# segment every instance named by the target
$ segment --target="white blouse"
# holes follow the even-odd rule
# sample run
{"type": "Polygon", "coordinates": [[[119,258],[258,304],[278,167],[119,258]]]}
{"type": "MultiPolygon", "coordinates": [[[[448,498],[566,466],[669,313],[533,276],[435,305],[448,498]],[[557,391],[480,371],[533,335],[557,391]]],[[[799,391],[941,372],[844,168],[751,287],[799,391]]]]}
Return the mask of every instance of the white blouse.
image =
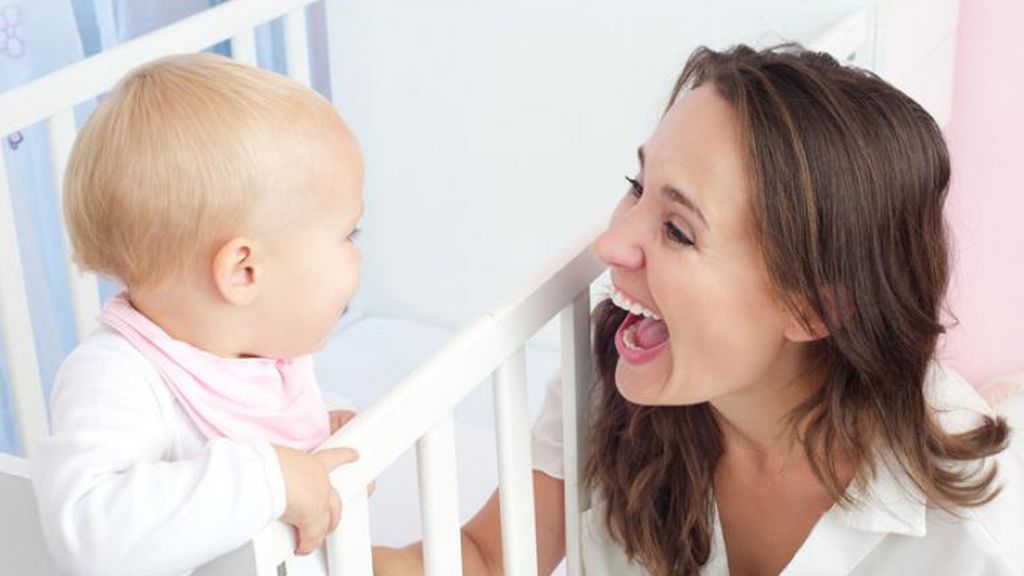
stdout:
{"type": "MultiPolygon", "coordinates": [[[[785,576],[874,576],[881,575],[1024,576],[1024,444],[1017,433],[1009,447],[993,459],[999,467],[997,482],[1003,486],[1000,494],[987,505],[958,511],[962,519],[925,504],[923,495],[911,486],[905,474],[898,467],[881,464],[866,490],[853,493],[863,505],[848,510],[834,505],[817,523],[781,574],[785,576]]],[[[604,522],[604,509],[598,493],[581,518],[581,553],[586,576],[650,576],[643,567],[628,560],[622,548],[609,535],[604,522]]],[[[970,429],[978,413],[989,411],[987,405],[959,375],[935,365],[931,372],[927,389],[932,407],[941,407],[940,420],[947,431],[970,429]]],[[[563,478],[560,379],[554,380],[548,388],[542,413],[534,426],[532,445],[534,468],[556,478],[563,478]]],[[[729,574],[724,540],[719,523],[715,521],[711,555],[701,574],[707,576],[725,576],[729,574]]]]}

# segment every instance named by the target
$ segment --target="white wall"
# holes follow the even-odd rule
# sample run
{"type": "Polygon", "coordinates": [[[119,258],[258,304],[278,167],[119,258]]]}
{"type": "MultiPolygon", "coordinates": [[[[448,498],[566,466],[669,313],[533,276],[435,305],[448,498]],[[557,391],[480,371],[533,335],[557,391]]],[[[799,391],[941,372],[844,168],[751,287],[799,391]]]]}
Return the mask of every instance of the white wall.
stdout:
{"type": "Polygon", "coordinates": [[[501,298],[516,282],[595,221],[604,220],[625,189],[623,176],[636,171],[635,149],[654,128],[674,80],[689,52],[700,43],[721,47],[740,41],[773,42],[781,38],[809,41],[861,1],[716,1],[628,2],[569,0],[376,0],[365,2],[327,2],[333,98],[361,141],[367,164],[363,286],[358,300],[369,313],[413,318],[445,326],[459,326],[501,298]]]}

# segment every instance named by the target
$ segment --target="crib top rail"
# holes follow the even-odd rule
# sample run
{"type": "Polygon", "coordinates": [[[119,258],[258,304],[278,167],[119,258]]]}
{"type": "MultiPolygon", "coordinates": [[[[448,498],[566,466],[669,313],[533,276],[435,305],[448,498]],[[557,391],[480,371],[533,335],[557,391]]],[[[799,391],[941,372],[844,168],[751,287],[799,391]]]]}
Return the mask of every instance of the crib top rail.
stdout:
{"type": "Polygon", "coordinates": [[[79,103],[110,90],[129,70],[152,60],[177,53],[195,52],[216,44],[313,3],[318,0],[233,0],[208,9],[13,89],[0,94],[0,110],[5,111],[0,118],[0,135],[10,134],[63,111],[79,103]]]}

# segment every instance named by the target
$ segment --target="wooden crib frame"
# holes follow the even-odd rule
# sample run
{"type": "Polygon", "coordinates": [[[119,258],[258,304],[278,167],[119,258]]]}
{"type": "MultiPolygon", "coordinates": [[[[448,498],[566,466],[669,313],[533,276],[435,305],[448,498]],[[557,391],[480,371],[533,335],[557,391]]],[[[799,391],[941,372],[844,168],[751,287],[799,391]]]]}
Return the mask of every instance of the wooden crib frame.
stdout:
{"type": "MultiPolygon", "coordinates": [[[[590,354],[590,285],[603,269],[587,248],[597,230],[589,230],[522,285],[505,301],[456,334],[443,348],[326,442],[325,446],[354,446],[362,456],[357,463],[339,468],[330,476],[345,505],[342,522],[326,543],[332,575],[371,574],[370,537],[366,485],[414,444],[418,460],[426,573],[435,576],[461,575],[460,541],[452,411],[456,404],[492,373],[497,424],[504,571],[509,575],[536,574],[536,559],[528,418],[525,399],[524,345],[551,317],[561,317],[567,574],[581,575],[578,517],[589,506],[585,493],[578,490],[585,418],[592,373],[590,354]]],[[[47,122],[54,165],[53,178],[59,184],[76,132],[73,107],[111,89],[127,71],[150,60],[174,53],[195,52],[229,39],[235,59],[256,63],[255,27],[283,17],[288,74],[301,83],[310,84],[309,51],[306,30],[306,8],[317,0],[232,0],[0,95],[0,134],[9,134],[40,121],[47,122]]],[[[27,458],[48,428],[5,165],[0,161],[0,320],[19,433],[27,458]]],[[[248,545],[205,566],[196,574],[215,575],[239,574],[276,575],[280,564],[292,556],[294,541],[290,527],[274,522],[248,545]]],[[[810,46],[845,57],[874,58],[875,9],[856,11],[830,29],[810,46]]],[[[81,340],[95,328],[100,305],[97,278],[80,272],[67,260],[77,334],[81,340]]],[[[5,456],[0,461],[0,498],[23,498],[29,490],[26,460],[5,456]],[[18,493],[7,487],[13,481],[18,493]]],[[[31,533],[31,519],[22,524],[31,533]]]]}

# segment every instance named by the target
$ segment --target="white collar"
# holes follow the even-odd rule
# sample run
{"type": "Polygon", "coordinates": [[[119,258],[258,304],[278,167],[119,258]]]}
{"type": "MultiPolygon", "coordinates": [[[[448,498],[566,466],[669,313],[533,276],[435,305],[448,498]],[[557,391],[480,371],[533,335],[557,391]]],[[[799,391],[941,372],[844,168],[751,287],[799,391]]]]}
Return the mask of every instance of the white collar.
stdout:
{"type": "Polygon", "coordinates": [[[926,522],[927,502],[925,496],[909,477],[892,456],[884,456],[877,459],[874,474],[865,487],[856,482],[851,484],[847,491],[855,503],[845,508],[837,504],[827,513],[835,516],[838,521],[850,527],[861,531],[887,533],[918,537],[923,537],[926,533],[926,522]]]}
{"type": "MultiPolygon", "coordinates": [[[[927,501],[892,457],[880,457],[877,461],[875,473],[863,488],[855,482],[848,489],[855,503],[845,508],[835,504],[817,522],[806,539],[781,574],[785,576],[839,576],[849,574],[889,533],[922,538],[926,533],[927,501]]],[[[702,572],[703,576],[729,575],[724,538],[722,533],[716,503],[712,553],[702,572]]]]}

